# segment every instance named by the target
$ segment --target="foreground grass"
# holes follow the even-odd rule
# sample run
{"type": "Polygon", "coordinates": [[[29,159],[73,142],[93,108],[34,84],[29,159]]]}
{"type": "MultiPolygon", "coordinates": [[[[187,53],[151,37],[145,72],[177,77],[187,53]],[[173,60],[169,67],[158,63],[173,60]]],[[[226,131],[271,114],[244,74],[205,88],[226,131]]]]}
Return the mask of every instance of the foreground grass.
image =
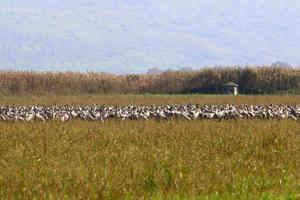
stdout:
{"type": "Polygon", "coordinates": [[[37,198],[42,199],[137,199],[254,199],[262,198],[267,199],[287,198],[294,199],[300,198],[300,127],[299,122],[289,121],[261,120],[239,121],[196,121],[190,122],[173,120],[164,122],[148,121],[108,121],[103,124],[93,122],[75,121],[63,124],[57,122],[37,123],[0,123],[0,197],[14,199],[18,198],[27,199],[37,198]]]}
{"type": "Polygon", "coordinates": [[[300,95],[257,95],[253,96],[247,95],[232,96],[222,95],[158,95],[152,95],[115,95],[73,96],[22,96],[8,97],[4,96],[0,97],[0,105],[6,105],[10,104],[21,105],[33,105],[37,104],[42,105],[55,105],[53,104],[62,105],[70,104],[79,105],[86,105],[96,103],[96,104],[117,105],[126,105],[130,104],[141,105],[150,105],[157,104],[155,105],[178,104],[190,103],[197,104],[224,104],[228,103],[237,104],[299,104],[300,100],[300,95]]]}

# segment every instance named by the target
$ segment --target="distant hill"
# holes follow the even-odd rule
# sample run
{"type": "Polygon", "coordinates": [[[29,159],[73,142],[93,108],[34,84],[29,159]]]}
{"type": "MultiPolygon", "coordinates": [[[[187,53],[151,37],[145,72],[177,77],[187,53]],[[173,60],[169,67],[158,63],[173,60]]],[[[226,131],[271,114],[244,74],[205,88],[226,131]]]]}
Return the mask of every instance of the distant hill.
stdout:
{"type": "Polygon", "coordinates": [[[300,44],[299,40],[300,30],[299,20],[300,16],[300,1],[292,0],[283,1],[279,0],[256,1],[248,0],[241,1],[235,0],[222,1],[214,0],[210,1],[188,0],[116,0],[112,1],[102,0],[26,0],[0,0],[0,69],[67,70],[83,71],[90,70],[120,73],[147,72],[147,69],[155,67],[165,69],[195,68],[210,65],[218,65],[271,64],[277,60],[281,60],[296,65],[300,65],[300,44]]]}

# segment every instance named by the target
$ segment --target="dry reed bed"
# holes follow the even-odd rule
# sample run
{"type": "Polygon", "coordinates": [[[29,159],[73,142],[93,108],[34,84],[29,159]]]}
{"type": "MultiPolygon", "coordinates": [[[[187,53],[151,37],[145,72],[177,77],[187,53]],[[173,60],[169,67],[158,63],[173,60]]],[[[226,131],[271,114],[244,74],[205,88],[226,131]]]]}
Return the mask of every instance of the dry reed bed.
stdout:
{"type": "Polygon", "coordinates": [[[296,93],[300,91],[300,68],[295,68],[273,67],[261,66],[263,67],[246,67],[208,68],[195,71],[186,72],[182,71],[171,71],[156,75],[118,75],[92,72],[88,73],[64,72],[57,73],[55,72],[26,72],[4,71],[0,71],[0,95],[71,95],[94,94],[138,94],[153,93],[157,94],[174,93],[189,93],[193,92],[210,93],[215,93],[220,92],[220,86],[229,81],[234,81],[240,85],[240,89],[243,93],[252,94],[281,92],[279,91],[296,93]]]}
{"type": "Polygon", "coordinates": [[[129,121],[119,122],[111,120],[104,124],[88,122],[76,121],[65,124],[55,122],[39,123],[0,123],[0,196],[5,199],[30,199],[34,198],[47,199],[138,199],[153,199],[196,198],[230,199],[289,198],[300,198],[300,127],[299,122],[269,120],[231,121],[219,122],[206,120],[199,122],[176,121],[161,122],[149,121],[145,122],[129,121]]]}

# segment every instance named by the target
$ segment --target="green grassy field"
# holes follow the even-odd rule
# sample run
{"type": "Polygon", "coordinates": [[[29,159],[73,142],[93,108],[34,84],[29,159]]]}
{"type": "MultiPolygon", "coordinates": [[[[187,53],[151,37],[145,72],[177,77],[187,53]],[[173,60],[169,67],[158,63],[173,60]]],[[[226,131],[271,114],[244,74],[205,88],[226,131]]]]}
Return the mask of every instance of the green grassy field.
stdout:
{"type": "MultiPolygon", "coordinates": [[[[0,199],[165,199],[300,199],[300,125],[298,121],[282,120],[248,120],[216,121],[212,120],[184,121],[177,120],[163,121],[123,121],[109,120],[104,123],[81,121],[73,121],[66,123],[55,122],[11,123],[0,122],[0,199]]],[[[25,99],[14,97],[0,99],[2,105],[5,101],[9,104],[23,104],[24,100],[29,100],[28,104],[36,103],[50,105],[54,102],[58,104],[81,104],[96,103],[113,105],[130,103],[143,104],[188,103],[188,102],[204,104],[208,102],[223,104],[230,100],[236,103],[255,103],[260,102],[264,104],[273,103],[299,103],[299,96],[241,96],[237,97],[192,95],[170,96],[166,95],[160,96],[150,95],[148,96],[59,97],[25,97],[25,99]]]]}
{"type": "Polygon", "coordinates": [[[150,105],[154,104],[158,105],[191,103],[196,104],[224,104],[228,103],[237,104],[300,104],[300,95],[258,95],[254,96],[248,95],[231,96],[225,95],[196,95],[198,94],[190,95],[154,95],[150,94],[148,95],[102,95],[80,96],[12,96],[8,97],[4,96],[0,97],[0,105],[6,105],[10,104],[21,105],[33,105],[37,104],[42,105],[52,105],[56,104],[58,105],[73,104],[77,105],[90,104],[97,103],[95,104],[116,105],[126,105],[130,104],[141,105],[150,105]]]}

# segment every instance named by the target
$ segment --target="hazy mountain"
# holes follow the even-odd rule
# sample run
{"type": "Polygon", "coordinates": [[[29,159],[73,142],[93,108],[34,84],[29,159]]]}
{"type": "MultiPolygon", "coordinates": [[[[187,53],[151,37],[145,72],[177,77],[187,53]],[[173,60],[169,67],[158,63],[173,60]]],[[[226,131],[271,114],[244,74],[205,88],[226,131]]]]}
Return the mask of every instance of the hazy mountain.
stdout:
{"type": "Polygon", "coordinates": [[[199,0],[99,0],[0,0],[0,65],[2,69],[62,70],[92,70],[118,72],[145,72],[151,67],[168,68],[195,68],[208,65],[261,64],[270,64],[277,60],[281,60],[296,65],[300,64],[299,54],[300,50],[300,0],[242,0],[228,0],[224,1],[214,0],[207,1],[199,0]]]}

